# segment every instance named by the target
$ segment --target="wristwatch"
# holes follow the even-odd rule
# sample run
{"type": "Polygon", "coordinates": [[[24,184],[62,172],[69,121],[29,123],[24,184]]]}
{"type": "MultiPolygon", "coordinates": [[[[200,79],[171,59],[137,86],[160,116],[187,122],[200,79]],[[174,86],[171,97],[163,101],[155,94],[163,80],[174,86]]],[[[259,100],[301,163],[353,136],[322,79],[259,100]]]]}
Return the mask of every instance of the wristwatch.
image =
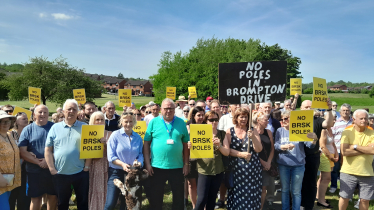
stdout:
{"type": "Polygon", "coordinates": [[[354,145],[353,149],[354,147],[354,150],[357,150],[357,145],[354,145]]]}
{"type": "Polygon", "coordinates": [[[87,169],[91,168],[88,166],[83,167],[86,169],[87,169]]]}

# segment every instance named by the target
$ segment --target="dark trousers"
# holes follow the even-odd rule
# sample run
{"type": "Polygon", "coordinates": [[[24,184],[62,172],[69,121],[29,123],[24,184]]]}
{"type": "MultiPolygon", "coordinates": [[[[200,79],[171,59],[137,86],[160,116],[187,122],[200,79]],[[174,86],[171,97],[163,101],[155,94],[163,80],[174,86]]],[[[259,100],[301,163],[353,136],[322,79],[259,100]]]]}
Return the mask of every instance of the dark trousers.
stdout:
{"type": "Polygon", "coordinates": [[[28,210],[30,209],[31,197],[27,196],[26,193],[26,184],[27,178],[25,166],[25,163],[23,163],[21,167],[21,186],[14,189],[11,192],[9,199],[10,210],[15,210],[15,205],[17,200],[17,210],[28,210]]]}
{"type": "Polygon", "coordinates": [[[301,204],[305,209],[306,210],[311,210],[313,209],[317,191],[317,174],[320,162],[320,153],[316,153],[318,154],[308,155],[305,158],[306,162],[304,176],[302,185],[302,189],[301,193],[302,197],[301,204]]]}
{"type": "Polygon", "coordinates": [[[208,175],[198,174],[197,193],[198,198],[196,203],[195,210],[204,210],[205,206],[207,210],[214,210],[216,198],[222,181],[224,173],[222,171],[222,173],[215,175],[208,175]]]}
{"type": "Polygon", "coordinates": [[[334,165],[333,169],[331,173],[331,184],[330,188],[337,188],[337,182],[338,178],[340,175],[340,171],[341,167],[340,163],[342,156],[339,152],[339,159],[338,161],[334,163],[334,165]]]}
{"type": "Polygon", "coordinates": [[[167,180],[170,185],[172,192],[173,197],[172,210],[184,210],[184,181],[183,170],[182,168],[174,169],[165,169],[153,168],[154,175],[150,177],[151,181],[151,186],[152,192],[151,196],[150,205],[152,210],[162,210],[164,191],[164,187],[167,180]]]}
{"type": "Polygon", "coordinates": [[[120,210],[126,210],[126,201],[119,188],[115,186],[113,181],[114,179],[118,179],[123,183],[125,183],[125,177],[128,173],[121,169],[116,169],[109,167],[108,170],[108,175],[107,192],[106,201],[105,205],[104,210],[113,210],[115,207],[119,198],[121,203],[120,208],[120,210]]]}
{"type": "Polygon", "coordinates": [[[69,210],[69,202],[72,192],[71,185],[73,186],[76,196],[77,202],[77,206],[78,210],[88,210],[88,203],[89,181],[89,172],[82,171],[78,173],[71,175],[67,175],[57,174],[53,176],[53,180],[56,192],[58,199],[58,210],[69,210]]]}

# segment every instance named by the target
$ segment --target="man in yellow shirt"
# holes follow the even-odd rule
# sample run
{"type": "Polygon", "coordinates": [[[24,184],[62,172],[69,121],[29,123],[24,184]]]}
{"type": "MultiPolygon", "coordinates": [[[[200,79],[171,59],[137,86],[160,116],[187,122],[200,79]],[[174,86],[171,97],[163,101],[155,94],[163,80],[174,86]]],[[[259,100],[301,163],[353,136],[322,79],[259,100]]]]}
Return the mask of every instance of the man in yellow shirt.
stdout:
{"type": "Polygon", "coordinates": [[[370,200],[374,199],[374,174],[372,165],[374,152],[374,131],[367,128],[366,126],[368,122],[368,111],[361,109],[359,109],[354,112],[353,117],[354,126],[343,131],[341,139],[341,153],[343,157],[343,164],[341,169],[340,182],[340,191],[339,210],[346,210],[349,202],[352,197],[357,185],[359,185],[360,205],[359,209],[368,209],[370,200]]]}

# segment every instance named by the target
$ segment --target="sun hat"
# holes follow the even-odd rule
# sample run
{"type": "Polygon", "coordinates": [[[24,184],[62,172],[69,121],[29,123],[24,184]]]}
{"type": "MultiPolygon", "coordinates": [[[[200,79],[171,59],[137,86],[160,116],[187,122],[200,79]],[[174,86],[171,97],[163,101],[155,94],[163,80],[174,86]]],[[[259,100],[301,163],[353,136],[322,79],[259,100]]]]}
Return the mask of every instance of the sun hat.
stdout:
{"type": "Polygon", "coordinates": [[[185,96],[180,96],[179,96],[177,101],[176,99],[176,102],[181,101],[187,102],[187,99],[186,101],[185,96]]]}
{"type": "Polygon", "coordinates": [[[0,121],[1,119],[10,118],[11,121],[12,119],[12,124],[16,121],[16,117],[12,115],[8,115],[7,112],[6,112],[2,110],[0,110],[0,121]]]}

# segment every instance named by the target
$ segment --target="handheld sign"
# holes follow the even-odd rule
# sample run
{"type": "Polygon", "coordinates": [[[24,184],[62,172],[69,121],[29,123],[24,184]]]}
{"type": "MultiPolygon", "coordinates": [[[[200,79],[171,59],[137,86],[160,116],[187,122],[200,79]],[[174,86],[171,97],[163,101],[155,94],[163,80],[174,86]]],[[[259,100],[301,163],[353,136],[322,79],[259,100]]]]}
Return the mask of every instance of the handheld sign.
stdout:
{"type": "Polygon", "coordinates": [[[189,94],[191,97],[192,98],[197,98],[196,87],[188,87],[189,94]]]}
{"type": "Polygon", "coordinates": [[[143,140],[144,140],[145,133],[147,129],[146,122],[144,121],[137,121],[136,125],[133,129],[134,131],[140,135],[143,140]]]}
{"type": "Polygon", "coordinates": [[[121,107],[125,106],[125,105],[129,107],[131,106],[132,90],[130,89],[120,89],[118,90],[119,106],[121,107]]]}
{"type": "Polygon", "coordinates": [[[214,158],[214,151],[212,137],[213,139],[213,132],[212,125],[210,124],[190,124],[190,138],[191,144],[190,157],[193,158],[214,158]]]}
{"type": "Polygon", "coordinates": [[[39,105],[41,104],[41,88],[28,87],[28,89],[29,103],[30,103],[34,105],[36,104],[39,105]]]}
{"type": "Polygon", "coordinates": [[[321,78],[313,77],[313,97],[312,104],[311,108],[315,108],[328,109],[327,100],[328,98],[326,80],[321,78]]]}
{"type": "Polygon", "coordinates": [[[287,74],[287,61],[258,61],[254,62],[230,63],[219,63],[219,100],[221,104],[225,104],[229,103],[234,104],[238,104],[259,103],[284,100],[286,96],[287,74]]]}
{"type": "Polygon", "coordinates": [[[80,159],[102,158],[103,157],[104,149],[104,143],[101,143],[101,138],[105,137],[104,136],[104,133],[105,125],[82,125],[81,137],[80,152],[80,159]]]}
{"type": "Polygon", "coordinates": [[[28,118],[28,121],[32,120],[31,119],[32,111],[30,111],[26,109],[16,106],[14,109],[13,113],[13,117],[14,116],[18,115],[16,114],[22,112],[26,114],[28,118]]]}
{"type": "Polygon", "coordinates": [[[85,104],[86,102],[86,100],[85,89],[73,89],[73,92],[74,98],[78,103],[79,104],[85,104]]]}
{"type": "Polygon", "coordinates": [[[290,81],[290,95],[295,95],[296,93],[300,95],[302,94],[302,79],[300,78],[291,78],[290,81]]]}
{"type": "Polygon", "coordinates": [[[300,111],[291,111],[290,115],[289,136],[289,140],[292,141],[313,141],[313,139],[307,138],[307,134],[313,132],[313,127],[314,111],[312,110],[304,110],[300,111]]]}
{"type": "Polygon", "coordinates": [[[174,100],[175,100],[176,96],[176,87],[166,87],[166,98],[168,98],[174,100]]]}

